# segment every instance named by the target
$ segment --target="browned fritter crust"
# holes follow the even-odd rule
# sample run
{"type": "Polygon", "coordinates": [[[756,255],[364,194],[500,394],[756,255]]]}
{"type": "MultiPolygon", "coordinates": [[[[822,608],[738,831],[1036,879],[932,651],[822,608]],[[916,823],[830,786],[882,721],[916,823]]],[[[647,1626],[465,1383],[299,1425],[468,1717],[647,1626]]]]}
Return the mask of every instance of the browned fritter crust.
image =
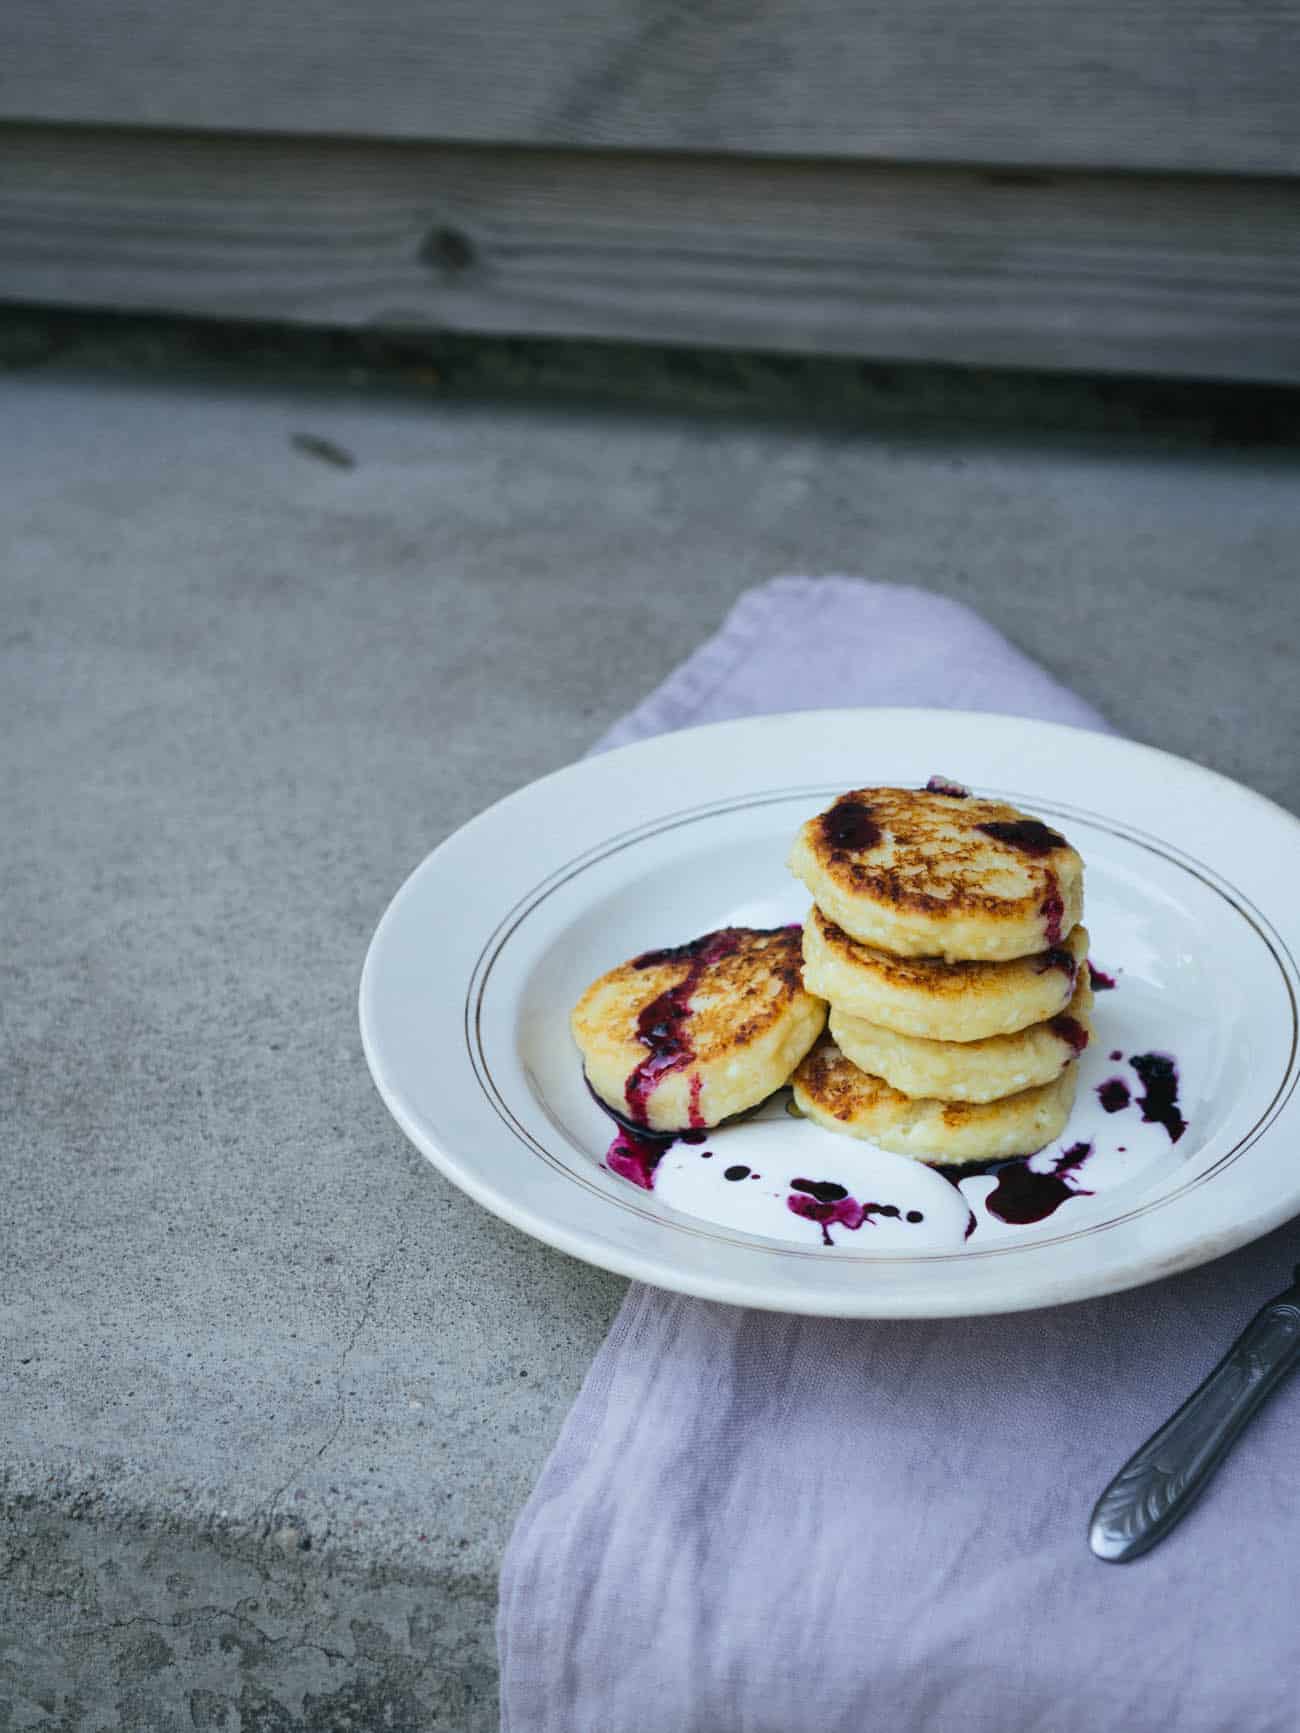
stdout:
{"type": "Polygon", "coordinates": [[[868,812],[880,839],[864,849],[837,842],[833,825],[824,824],[825,813],[805,827],[806,844],[829,879],[851,895],[865,894],[886,908],[956,916],[970,914],[1001,918],[1018,910],[1034,913],[1053,887],[1053,870],[1058,860],[1074,854],[1065,838],[1043,826],[1058,841],[1048,852],[1032,854],[978,830],[985,824],[1019,825],[1027,816],[1007,803],[968,797],[958,800],[920,790],[864,787],[841,796],[831,813],[850,803],[868,812]],[[1000,858],[1016,877],[1028,877],[1030,886],[1016,897],[990,889],[990,862],[1000,858]],[[964,833],[953,836],[949,827],[958,820],[964,833]]]}

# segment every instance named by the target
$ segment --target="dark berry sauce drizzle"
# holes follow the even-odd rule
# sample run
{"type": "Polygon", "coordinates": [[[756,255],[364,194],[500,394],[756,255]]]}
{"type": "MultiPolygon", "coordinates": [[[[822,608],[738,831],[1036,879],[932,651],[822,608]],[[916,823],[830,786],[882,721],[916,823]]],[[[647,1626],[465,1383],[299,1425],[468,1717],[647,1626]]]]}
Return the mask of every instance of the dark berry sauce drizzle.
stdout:
{"type": "MultiPolygon", "coordinates": [[[[664,1077],[685,1067],[695,1055],[689,1033],[690,1001],[708,967],[739,950],[743,934],[737,929],[721,929],[678,947],[648,952],[635,959],[632,966],[637,969],[682,962],[690,964],[682,980],[653,999],[638,1015],[636,1031],[638,1041],[648,1049],[646,1056],[628,1076],[624,1092],[630,1118],[637,1127],[648,1126],[648,1101],[664,1077]]],[[[705,1125],[699,1108],[700,1078],[691,1081],[688,1117],[693,1129],[705,1125]]]]}
{"type": "Polygon", "coordinates": [[[605,1156],[605,1164],[610,1170],[639,1187],[648,1191],[653,1189],[655,1172],[663,1156],[675,1140],[670,1136],[660,1137],[631,1130],[620,1124],[605,1156]]]}
{"type": "Polygon", "coordinates": [[[963,785],[939,775],[933,775],[928,780],[924,791],[947,796],[951,798],[970,798],[970,790],[963,785]]]}
{"type": "Polygon", "coordinates": [[[1058,969],[1063,971],[1073,980],[1077,967],[1074,955],[1067,949],[1062,947],[1049,949],[1041,954],[1036,965],[1036,973],[1041,974],[1051,969],[1058,969]]]}
{"type": "Polygon", "coordinates": [[[706,1125],[700,1107],[700,1102],[702,1087],[702,1078],[698,1072],[692,1075],[689,1085],[688,1114],[689,1123],[692,1129],[700,1129],[706,1125]]]}
{"type": "Polygon", "coordinates": [[[871,849],[882,840],[882,832],[872,816],[871,809],[864,803],[847,798],[838,802],[819,819],[822,836],[829,847],[837,851],[863,851],[871,849]]]}
{"type": "Polygon", "coordinates": [[[1089,959],[1088,963],[1091,985],[1094,991],[1104,991],[1116,989],[1117,984],[1115,977],[1101,970],[1089,959]]]}
{"type": "Polygon", "coordinates": [[[1144,1122],[1163,1124],[1172,1142],[1178,1142],[1186,1129],[1186,1121],[1178,1106],[1178,1075],[1175,1062],[1169,1055],[1153,1052],[1130,1056],[1129,1062],[1143,1083],[1144,1093],[1138,1100],[1144,1122]]]}
{"type": "MultiPolygon", "coordinates": [[[[1022,819],[1013,821],[991,821],[975,828],[995,839],[1019,849],[1032,856],[1041,857],[1068,845],[1062,836],[1037,819],[1022,819]]],[[[1062,924],[1065,910],[1056,873],[1047,868],[1048,890],[1040,906],[1048,945],[1054,947],[1059,945],[1062,935],[1062,924]]]]}
{"type": "MultiPolygon", "coordinates": [[[[997,1183],[984,1205],[995,1218],[1012,1225],[1028,1225],[1045,1220],[1071,1197],[1093,1195],[1080,1186],[1068,1184],[1067,1177],[1078,1169],[1092,1152],[1092,1144],[1080,1141],[1058,1156],[1049,1172],[1038,1172],[1028,1166],[1028,1156],[978,1161],[948,1166],[936,1166],[933,1170],[959,1189],[962,1180],[990,1173],[996,1175],[997,1183]]],[[[967,1228],[967,1238],[974,1229],[973,1212],[967,1228]]]]}
{"type": "Polygon", "coordinates": [[[1066,1014],[1061,1014],[1050,1019],[1049,1028],[1071,1047],[1075,1055],[1081,1054],[1088,1046],[1090,1038],[1088,1030],[1075,1018],[1066,1014]]]}
{"type": "Polygon", "coordinates": [[[1131,1098],[1129,1087],[1123,1078],[1116,1077],[1107,1080],[1098,1086],[1096,1091],[1102,1108],[1108,1113],[1114,1113],[1122,1110],[1129,1105],[1131,1098]]]}
{"type": "Polygon", "coordinates": [[[1044,856],[1059,848],[1067,847],[1065,838],[1037,819],[1021,819],[1013,821],[992,821],[975,827],[981,832],[1033,856],[1044,856]]]}
{"type": "Polygon", "coordinates": [[[924,1220],[923,1212],[909,1209],[904,1217],[899,1206],[874,1202],[860,1202],[851,1196],[845,1187],[836,1182],[795,1178],[790,1181],[791,1191],[787,1198],[787,1207],[793,1214],[820,1224],[823,1245],[830,1246],[834,1244],[829,1232],[831,1225],[841,1225],[855,1232],[874,1217],[903,1219],[914,1225],[924,1220]]]}
{"type": "Polygon", "coordinates": [[[684,962],[701,968],[720,957],[731,954],[736,950],[743,935],[741,929],[725,928],[701,936],[679,946],[661,948],[645,952],[632,960],[630,967],[639,970],[675,963],[684,962]]]}
{"type": "MultiPolygon", "coordinates": [[[[661,1137],[665,1142],[671,1141],[674,1134],[660,1134],[649,1131],[645,1126],[639,1125],[623,1113],[609,1105],[593,1088],[584,1070],[583,1077],[589,1095],[597,1107],[619,1127],[638,1137],[657,1139],[661,1137]]],[[[681,1138],[693,1141],[702,1140],[707,1134],[702,1130],[675,1134],[681,1138]]]]}

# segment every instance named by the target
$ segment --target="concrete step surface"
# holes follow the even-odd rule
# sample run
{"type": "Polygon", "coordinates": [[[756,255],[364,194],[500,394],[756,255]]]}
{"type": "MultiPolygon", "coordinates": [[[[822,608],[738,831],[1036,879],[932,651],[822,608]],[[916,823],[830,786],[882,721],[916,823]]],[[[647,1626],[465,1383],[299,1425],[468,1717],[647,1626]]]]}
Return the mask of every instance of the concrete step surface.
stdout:
{"type": "Polygon", "coordinates": [[[394,888],[430,847],[494,798],[571,759],[713,629],[742,588],[780,572],[846,571],[929,586],[967,601],[1135,736],[1201,760],[1300,809],[1300,684],[1295,678],[1300,490],[1296,450],[1000,427],[994,432],[782,416],[376,390],[299,376],[167,377],[46,359],[0,375],[0,777],[4,924],[0,1118],[0,1730],[493,1728],[495,1574],[506,1535],[620,1300],[622,1282],[533,1243],[472,1205],[410,1150],[370,1087],[357,1036],[354,994],[367,941],[394,888]]]}

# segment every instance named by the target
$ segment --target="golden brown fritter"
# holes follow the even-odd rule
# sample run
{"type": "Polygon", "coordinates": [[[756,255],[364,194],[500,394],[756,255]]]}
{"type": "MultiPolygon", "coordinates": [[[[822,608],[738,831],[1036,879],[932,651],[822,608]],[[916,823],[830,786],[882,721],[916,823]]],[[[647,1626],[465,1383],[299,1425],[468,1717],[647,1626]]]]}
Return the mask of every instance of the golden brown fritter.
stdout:
{"type": "Polygon", "coordinates": [[[1082,915],[1084,866],[1077,852],[1052,828],[1003,802],[920,790],[865,788],[851,791],[800,829],[788,864],[807,886],[821,912],[851,937],[903,957],[941,957],[951,960],[1005,961],[1059,946],[1082,915]]]}
{"type": "Polygon", "coordinates": [[[647,953],[606,973],[587,989],[572,1012],[571,1025],[592,1089],[615,1112],[656,1132],[711,1126],[758,1103],[784,1084],[825,1025],[826,1004],[806,991],[802,981],[800,929],[793,927],[768,931],[726,928],[679,947],[647,953]]]}
{"type": "Polygon", "coordinates": [[[1077,1065],[1070,1063],[1055,1081],[988,1103],[954,1102],[908,1096],[852,1064],[828,1035],[823,1037],[799,1066],[792,1079],[794,1100],[800,1111],[826,1129],[873,1142],[881,1148],[939,1165],[1033,1153],[1060,1136],[1068,1120],[1077,1082],[1077,1065]]]}

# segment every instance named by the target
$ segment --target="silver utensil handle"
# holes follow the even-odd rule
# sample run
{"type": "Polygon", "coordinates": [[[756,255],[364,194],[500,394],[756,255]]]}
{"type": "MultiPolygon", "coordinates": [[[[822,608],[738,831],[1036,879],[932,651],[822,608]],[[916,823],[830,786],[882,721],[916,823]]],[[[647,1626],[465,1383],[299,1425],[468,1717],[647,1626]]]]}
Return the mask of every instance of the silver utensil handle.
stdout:
{"type": "Polygon", "coordinates": [[[1209,1481],[1246,1424],[1300,1360],[1300,1269],[1297,1265],[1296,1285],[1262,1307],[1211,1373],[1174,1415],[1133,1455],[1104,1491],[1092,1514],[1088,1538],[1094,1555],[1108,1562],[1128,1562],[1150,1549],[1176,1525],[1209,1481]]]}

